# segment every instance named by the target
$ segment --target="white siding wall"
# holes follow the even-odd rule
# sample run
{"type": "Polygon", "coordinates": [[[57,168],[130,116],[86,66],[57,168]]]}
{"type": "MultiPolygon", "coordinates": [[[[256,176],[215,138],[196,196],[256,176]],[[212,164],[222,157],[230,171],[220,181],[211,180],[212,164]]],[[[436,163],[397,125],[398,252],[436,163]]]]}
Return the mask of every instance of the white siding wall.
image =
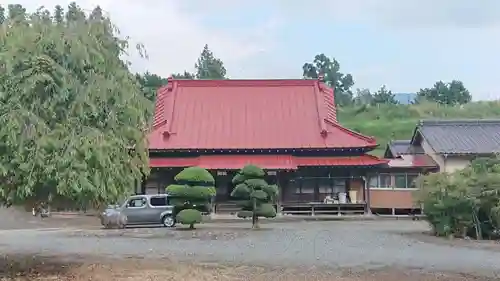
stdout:
{"type": "Polygon", "coordinates": [[[453,172],[465,168],[470,162],[470,160],[462,157],[453,156],[449,156],[445,158],[444,156],[436,153],[424,139],[421,143],[422,148],[426,154],[430,156],[438,165],[440,169],[440,172],[453,172]]]}

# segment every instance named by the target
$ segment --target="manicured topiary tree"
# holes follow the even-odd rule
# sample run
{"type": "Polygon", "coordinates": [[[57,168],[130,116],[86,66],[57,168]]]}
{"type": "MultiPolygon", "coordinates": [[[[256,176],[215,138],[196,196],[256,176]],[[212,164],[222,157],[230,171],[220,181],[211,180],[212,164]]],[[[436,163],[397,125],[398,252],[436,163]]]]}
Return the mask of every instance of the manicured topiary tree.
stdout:
{"type": "Polygon", "coordinates": [[[265,172],[259,167],[252,165],[248,165],[239,171],[232,181],[235,186],[231,194],[231,196],[240,201],[238,203],[242,210],[238,213],[238,217],[245,218],[252,217],[252,228],[259,228],[258,219],[260,217],[272,218],[276,216],[276,210],[273,205],[276,201],[278,193],[278,187],[275,185],[270,185],[264,180],[265,172]]]}
{"type": "Polygon", "coordinates": [[[177,222],[182,224],[189,225],[192,230],[195,224],[200,223],[202,219],[202,215],[201,212],[207,212],[211,211],[210,200],[215,194],[215,181],[212,175],[205,169],[198,167],[190,167],[185,169],[175,176],[176,184],[170,185],[166,188],[166,192],[171,196],[171,204],[175,206],[174,213],[177,222]]]}

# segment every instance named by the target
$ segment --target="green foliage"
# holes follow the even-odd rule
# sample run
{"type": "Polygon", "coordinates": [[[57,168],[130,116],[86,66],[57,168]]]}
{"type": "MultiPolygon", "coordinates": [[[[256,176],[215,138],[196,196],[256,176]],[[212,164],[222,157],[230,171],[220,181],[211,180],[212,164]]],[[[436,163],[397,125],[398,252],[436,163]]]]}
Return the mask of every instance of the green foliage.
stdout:
{"type": "Polygon", "coordinates": [[[363,89],[356,89],[356,93],[353,102],[354,100],[354,104],[359,106],[359,105],[363,106],[364,105],[368,105],[373,104],[373,96],[369,89],[365,89],[367,88],[363,89]]]}
{"type": "Polygon", "coordinates": [[[445,83],[441,81],[436,82],[432,88],[428,88],[420,89],[417,95],[419,100],[426,100],[439,103],[440,104],[454,105],[461,104],[465,104],[471,101],[472,97],[469,91],[465,87],[462,82],[457,80],[454,80],[449,83],[445,83]]]}
{"type": "Polygon", "coordinates": [[[174,213],[178,213],[177,218],[182,219],[181,224],[188,224],[192,228],[195,223],[201,222],[201,212],[207,212],[211,211],[210,200],[216,193],[215,186],[215,181],[212,175],[205,169],[198,167],[190,167],[184,169],[178,174],[174,178],[177,184],[170,185],[165,189],[169,196],[171,204],[175,206],[174,213]]]}
{"type": "Polygon", "coordinates": [[[212,52],[207,45],[205,45],[199,58],[195,65],[196,71],[195,75],[196,79],[226,79],[226,70],[224,66],[222,61],[214,56],[212,52]]]}
{"type": "Polygon", "coordinates": [[[149,172],[145,139],[148,123],[145,114],[151,105],[140,92],[137,81],[120,58],[127,46],[127,41],[120,38],[110,20],[102,16],[99,6],[88,16],[73,2],[65,15],[61,7],[57,7],[54,15],[42,8],[29,15],[21,5],[9,5],[8,18],[3,17],[0,29],[0,107],[0,155],[0,200],[4,202],[23,202],[30,197],[48,201],[56,195],[97,204],[112,201],[119,197],[132,192],[134,180],[149,172]]]}
{"type": "Polygon", "coordinates": [[[276,210],[274,206],[271,204],[266,203],[259,205],[256,211],[257,216],[265,217],[270,218],[276,217],[276,210]]]}
{"type": "Polygon", "coordinates": [[[312,63],[305,63],[302,68],[304,77],[316,79],[321,75],[323,75],[325,84],[326,84],[334,89],[335,101],[337,105],[345,106],[353,104],[353,94],[351,89],[354,84],[354,80],[351,74],[345,74],[340,72],[340,63],[334,58],[330,59],[325,54],[321,53],[321,54],[316,55],[312,63]]]}
{"type": "Polygon", "coordinates": [[[242,210],[237,213],[237,217],[242,218],[251,218],[253,216],[253,212],[252,211],[248,211],[242,210]]]}
{"type": "Polygon", "coordinates": [[[262,179],[265,175],[265,171],[261,168],[254,165],[246,165],[233,179],[233,183],[238,184],[236,183],[241,183],[246,180],[249,179],[262,179]],[[237,181],[239,182],[234,182],[237,181]]]}
{"type": "Polygon", "coordinates": [[[174,179],[178,182],[182,182],[195,183],[201,185],[205,184],[209,184],[214,185],[215,181],[214,177],[205,169],[198,167],[190,167],[183,169],[180,173],[176,175],[174,179]]]}
{"type": "MultiPolygon", "coordinates": [[[[159,76],[155,74],[152,74],[148,72],[146,72],[146,73],[142,75],[140,74],[136,74],[136,78],[140,85],[143,93],[146,98],[152,102],[154,102],[156,98],[156,93],[159,88],[167,84],[167,79],[159,76]]],[[[151,113],[148,114],[152,114],[152,111],[151,113]]]]}
{"type": "Polygon", "coordinates": [[[202,215],[200,211],[193,209],[184,209],[177,214],[176,218],[177,222],[182,223],[180,224],[190,225],[190,228],[194,228],[194,224],[197,224],[202,222],[202,215]]]}
{"type": "Polygon", "coordinates": [[[378,91],[373,94],[373,97],[371,101],[372,104],[398,104],[397,100],[395,99],[395,95],[389,90],[387,89],[385,85],[378,90],[378,91]]]}
{"type": "Polygon", "coordinates": [[[184,73],[180,74],[182,73],[173,74],[172,77],[176,79],[195,79],[195,74],[190,73],[186,71],[184,71],[184,73]]]}
{"type": "Polygon", "coordinates": [[[500,238],[500,158],[480,158],[473,161],[470,166],[463,170],[448,174],[442,172],[421,177],[418,181],[419,190],[415,193],[418,201],[423,207],[426,218],[433,227],[436,235],[443,236],[452,236],[461,237],[470,236],[480,238],[496,239],[500,238]]]}
{"type": "Polygon", "coordinates": [[[271,218],[276,216],[276,211],[273,205],[277,199],[278,191],[278,187],[275,185],[268,185],[266,181],[264,180],[265,174],[264,170],[259,167],[252,165],[247,165],[239,171],[237,175],[233,178],[232,182],[236,185],[230,196],[240,201],[236,204],[243,210],[238,213],[238,217],[244,218],[248,217],[252,217],[252,227],[258,227],[258,217],[264,217],[271,218]]]}
{"type": "Polygon", "coordinates": [[[348,107],[341,107],[337,109],[338,118],[342,125],[366,135],[375,137],[380,146],[373,154],[382,156],[386,145],[390,140],[397,139],[411,139],[416,125],[422,119],[477,119],[500,118],[500,101],[489,101],[487,102],[473,102],[462,105],[451,106],[428,102],[423,102],[419,104],[406,105],[380,104],[373,106],[368,105],[348,107]]]}
{"type": "Polygon", "coordinates": [[[177,197],[183,197],[190,198],[198,200],[202,199],[209,198],[214,195],[216,191],[215,187],[211,186],[207,187],[208,186],[197,186],[183,185],[176,184],[172,185],[169,185],[166,190],[168,194],[177,197]]]}

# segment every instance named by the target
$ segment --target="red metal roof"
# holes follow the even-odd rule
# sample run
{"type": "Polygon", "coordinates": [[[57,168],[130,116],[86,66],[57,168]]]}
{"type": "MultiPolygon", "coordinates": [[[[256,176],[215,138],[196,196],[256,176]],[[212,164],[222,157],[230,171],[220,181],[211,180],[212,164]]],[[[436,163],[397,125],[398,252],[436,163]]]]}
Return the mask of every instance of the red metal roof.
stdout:
{"type": "Polygon", "coordinates": [[[299,166],[368,166],[386,164],[389,160],[378,159],[377,157],[369,155],[342,157],[296,157],[289,155],[203,155],[203,156],[187,158],[152,158],[150,161],[150,167],[175,167],[198,166],[208,169],[240,169],[246,165],[251,164],[267,169],[285,169],[290,170],[295,169],[299,166]]]}
{"type": "Polygon", "coordinates": [[[388,160],[380,159],[375,156],[369,155],[363,155],[361,156],[357,156],[335,157],[295,157],[295,163],[299,166],[369,166],[385,164],[389,162],[388,160]]]}
{"type": "Polygon", "coordinates": [[[170,157],[166,158],[150,158],[149,161],[150,167],[184,167],[197,166],[199,163],[199,157],[176,158],[173,157],[170,157]]]}
{"type": "Polygon", "coordinates": [[[288,155],[213,155],[209,156],[200,156],[199,158],[200,160],[198,166],[207,169],[235,169],[235,170],[243,168],[245,165],[252,164],[260,167],[266,169],[288,169],[286,170],[296,169],[297,167],[294,162],[293,156],[288,155]]]}
{"type": "Polygon", "coordinates": [[[167,85],[158,90],[152,129],[148,139],[150,149],[157,150],[196,149],[262,149],[343,148],[376,147],[376,142],[373,138],[364,136],[343,127],[337,122],[333,91],[318,80],[178,80],[170,79],[167,85]]]}

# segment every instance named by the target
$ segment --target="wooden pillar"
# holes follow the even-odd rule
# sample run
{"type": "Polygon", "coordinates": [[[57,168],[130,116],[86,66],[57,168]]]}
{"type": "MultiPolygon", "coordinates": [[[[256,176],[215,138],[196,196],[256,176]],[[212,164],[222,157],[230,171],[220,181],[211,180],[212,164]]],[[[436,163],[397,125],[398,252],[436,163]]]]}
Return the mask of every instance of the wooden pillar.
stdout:
{"type": "Polygon", "coordinates": [[[278,195],[276,204],[276,208],[277,214],[281,214],[281,204],[283,196],[283,189],[281,184],[280,177],[281,171],[276,171],[275,179],[275,183],[278,188],[278,195]]]}
{"type": "Polygon", "coordinates": [[[365,198],[365,213],[366,215],[370,215],[372,214],[371,209],[371,203],[369,183],[369,179],[367,175],[365,175],[364,177],[363,175],[364,185],[364,189],[366,197],[365,198]]]}
{"type": "Polygon", "coordinates": [[[139,194],[139,181],[138,179],[134,179],[134,194],[137,195],[139,194]]]}
{"type": "Polygon", "coordinates": [[[140,194],[146,194],[146,180],[147,180],[145,175],[143,173],[141,181],[141,187],[140,185],[141,189],[140,194]]]}

